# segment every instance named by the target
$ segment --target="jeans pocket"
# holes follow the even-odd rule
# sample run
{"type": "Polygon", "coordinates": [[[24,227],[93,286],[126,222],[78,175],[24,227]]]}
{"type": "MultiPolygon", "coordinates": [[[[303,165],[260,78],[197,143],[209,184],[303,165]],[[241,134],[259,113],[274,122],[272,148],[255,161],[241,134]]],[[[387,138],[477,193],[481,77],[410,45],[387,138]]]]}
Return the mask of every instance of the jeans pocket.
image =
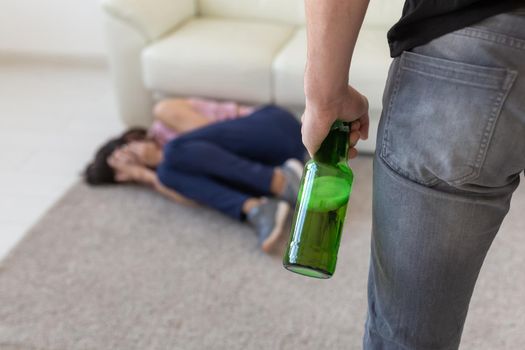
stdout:
{"type": "Polygon", "coordinates": [[[379,155],[393,170],[415,182],[429,186],[441,181],[454,185],[460,185],[476,178],[480,173],[496,122],[506,97],[518,73],[505,68],[480,66],[417,54],[412,52],[404,52],[401,57],[393,81],[394,86],[386,107],[383,136],[379,155]]]}

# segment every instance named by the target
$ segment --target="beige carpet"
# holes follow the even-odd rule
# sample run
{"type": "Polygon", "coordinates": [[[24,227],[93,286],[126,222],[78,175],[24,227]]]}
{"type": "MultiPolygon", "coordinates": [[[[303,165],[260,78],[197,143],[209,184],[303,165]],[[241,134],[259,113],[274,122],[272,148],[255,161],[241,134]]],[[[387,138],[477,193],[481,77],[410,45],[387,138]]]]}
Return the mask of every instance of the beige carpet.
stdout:
{"type": "MultiPolygon", "coordinates": [[[[168,201],[143,189],[131,187],[88,188],[81,184],[74,186],[46,215],[0,265],[0,350],[153,349],[359,349],[365,313],[371,202],[371,159],[361,158],[352,163],[357,175],[336,275],[330,280],[312,280],[284,271],[279,258],[265,256],[257,250],[255,236],[248,227],[203,208],[188,208],[168,201]]],[[[514,201],[515,205],[487,260],[474,296],[463,339],[462,349],[521,349],[525,341],[525,308],[523,304],[525,293],[525,217],[525,193],[522,188],[514,201]]]]}

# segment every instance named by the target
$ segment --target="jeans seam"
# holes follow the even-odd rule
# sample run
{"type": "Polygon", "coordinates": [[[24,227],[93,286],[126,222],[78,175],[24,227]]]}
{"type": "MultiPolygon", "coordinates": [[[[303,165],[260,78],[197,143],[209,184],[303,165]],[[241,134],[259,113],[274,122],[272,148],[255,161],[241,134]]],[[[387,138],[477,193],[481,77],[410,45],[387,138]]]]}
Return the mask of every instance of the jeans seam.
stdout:
{"type": "Polygon", "coordinates": [[[394,160],[392,161],[394,162],[387,160],[389,159],[383,158],[383,159],[388,165],[391,169],[398,173],[409,180],[417,183],[427,187],[430,187],[436,184],[440,181],[438,178],[432,178],[428,180],[417,179],[417,178],[413,176],[408,172],[395,164],[397,160],[394,155],[390,155],[390,159],[394,160]]]}
{"type": "Polygon", "coordinates": [[[388,338],[379,333],[380,332],[373,329],[372,329],[370,325],[368,325],[368,330],[369,332],[374,334],[377,336],[378,336],[384,340],[397,345],[401,348],[403,349],[410,350],[409,348],[402,344],[401,344],[395,340],[388,338]]]}
{"type": "Polygon", "coordinates": [[[388,152],[389,146],[389,129],[391,118],[391,112],[394,101],[399,89],[401,79],[402,69],[402,62],[399,62],[399,67],[397,67],[397,71],[395,76],[394,87],[389,102],[386,114],[386,120],[384,130],[384,134],[382,140],[382,145],[381,149],[380,156],[384,161],[386,163],[393,169],[395,168],[397,172],[402,173],[406,177],[413,181],[420,183],[427,186],[430,186],[437,183],[439,179],[434,179],[422,183],[414,178],[412,176],[396,165],[388,160],[389,157],[395,159],[395,157],[388,152]]]}
{"type": "Polygon", "coordinates": [[[470,204],[486,200],[491,200],[495,196],[490,196],[466,198],[466,197],[459,194],[453,193],[443,192],[428,186],[426,186],[418,182],[406,177],[398,172],[385,161],[381,158],[379,159],[387,169],[385,172],[389,178],[398,183],[404,187],[409,188],[414,191],[438,198],[447,199],[470,204]]]}
{"type": "MultiPolygon", "coordinates": [[[[494,79],[494,74],[488,74],[477,71],[480,67],[470,64],[454,62],[455,61],[450,61],[449,64],[460,65],[464,68],[452,68],[444,67],[444,65],[441,65],[430,62],[419,62],[412,57],[408,56],[404,56],[402,60],[407,61],[415,65],[424,66],[428,66],[444,70],[455,71],[459,71],[466,74],[474,74],[477,76],[481,76],[490,78],[494,79]],[[464,69],[470,66],[472,70],[464,69]]],[[[503,68],[481,67],[483,69],[488,69],[502,72],[503,73],[505,69],[503,68]]],[[[441,58],[436,58],[430,57],[432,60],[449,61],[441,58]]],[[[412,53],[411,54],[420,56],[424,55],[412,53]]],[[[402,64],[403,67],[407,67],[406,64],[402,64]]],[[[428,59],[429,57],[423,56],[428,59]]],[[[445,64],[448,62],[443,62],[445,64]]],[[[417,69],[416,67],[412,69],[417,69]]]]}
{"type": "Polygon", "coordinates": [[[515,48],[521,50],[525,50],[525,40],[494,32],[479,29],[475,28],[465,28],[452,32],[451,34],[460,36],[469,37],[496,43],[515,48]]]}
{"type": "Polygon", "coordinates": [[[487,121],[476,159],[474,164],[474,168],[472,173],[456,180],[450,181],[451,184],[460,185],[462,182],[479,176],[482,167],[485,162],[488,148],[489,145],[492,140],[492,136],[494,133],[496,122],[500,115],[505,101],[517,76],[517,72],[512,71],[508,71],[503,90],[498,93],[494,101],[490,116],[487,121]]]}
{"type": "Polygon", "coordinates": [[[414,72],[423,75],[428,76],[439,79],[457,83],[471,86],[484,88],[495,89],[499,89],[500,87],[495,84],[484,84],[472,82],[455,78],[448,77],[442,76],[444,75],[435,74],[416,69],[415,68],[401,67],[401,69],[414,72]]]}
{"type": "Polygon", "coordinates": [[[383,160],[389,167],[402,174],[406,177],[413,181],[421,184],[427,186],[431,186],[437,183],[440,180],[436,178],[428,181],[421,181],[414,178],[404,170],[397,166],[392,162],[387,159],[390,157],[395,161],[395,157],[388,152],[389,146],[389,129],[391,118],[391,112],[394,101],[399,89],[401,79],[402,67],[402,62],[401,61],[395,76],[394,87],[389,102],[385,117],[386,117],[381,149],[380,156],[383,160]]]}
{"type": "MultiPolygon", "coordinates": [[[[393,339],[386,337],[379,333],[380,332],[372,328],[371,326],[368,322],[367,327],[367,331],[374,334],[387,341],[398,346],[403,349],[410,350],[414,348],[412,348],[404,345],[393,339]]],[[[441,350],[451,350],[456,349],[458,348],[454,345],[453,345],[449,347],[448,346],[440,349],[441,350]]],[[[416,349],[421,350],[426,350],[419,347],[416,349]]],[[[435,350],[434,348],[431,349],[435,350]]]]}
{"type": "Polygon", "coordinates": [[[400,66],[395,68],[398,70],[395,74],[394,88],[390,97],[388,106],[385,117],[386,117],[384,132],[382,140],[382,145],[380,154],[382,158],[386,159],[388,155],[389,134],[389,130],[392,106],[393,106],[393,102],[398,91],[400,83],[401,68],[400,66]]]}
{"type": "Polygon", "coordinates": [[[494,122],[497,118],[498,105],[503,105],[501,104],[503,92],[499,92],[496,96],[488,119],[487,120],[486,124],[477,154],[473,166],[472,164],[473,169],[471,172],[457,179],[449,181],[450,184],[459,185],[463,182],[468,180],[475,179],[479,174],[481,170],[481,164],[484,162],[486,154],[487,146],[490,140],[494,130],[494,122]]]}

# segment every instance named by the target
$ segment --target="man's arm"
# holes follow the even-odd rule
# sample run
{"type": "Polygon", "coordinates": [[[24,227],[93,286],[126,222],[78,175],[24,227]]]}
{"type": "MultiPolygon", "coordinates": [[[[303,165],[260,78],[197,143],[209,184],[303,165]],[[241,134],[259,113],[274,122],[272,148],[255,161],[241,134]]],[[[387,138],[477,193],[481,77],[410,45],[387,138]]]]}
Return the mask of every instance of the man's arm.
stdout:
{"type": "MultiPolygon", "coordinates": [[[[353,146],[359,138],[366,139],[368,135],[368,103],[366,98],[348,84],[348,74],[355,45],[368,5],[369,0],[305,0],[306,10],[307,36],[307,61],[304,80],[305,84],[306,108],[303,117],[303,141],[310,154],[314,154],[326,136],[332,123],[337,119],[349,121],[355,121],[350,138],[353,146]]],[[[351,158],[356,155],[356,151],[352,148],[349,154],[351,158]]]]}

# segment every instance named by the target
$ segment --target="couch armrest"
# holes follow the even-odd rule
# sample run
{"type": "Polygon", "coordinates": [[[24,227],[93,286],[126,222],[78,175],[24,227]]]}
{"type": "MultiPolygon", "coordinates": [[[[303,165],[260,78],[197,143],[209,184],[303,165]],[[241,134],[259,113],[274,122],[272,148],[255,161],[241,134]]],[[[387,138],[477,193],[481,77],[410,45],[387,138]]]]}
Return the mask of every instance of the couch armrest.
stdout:
{"type": "Polygon", "coordinates": [[[149,42],[159,37],[175,27],[190,17],[196,15],[196,0],[101,0],[101,5],[105,12],[115,18],[125,22],[139,32],[149,42]]]}

